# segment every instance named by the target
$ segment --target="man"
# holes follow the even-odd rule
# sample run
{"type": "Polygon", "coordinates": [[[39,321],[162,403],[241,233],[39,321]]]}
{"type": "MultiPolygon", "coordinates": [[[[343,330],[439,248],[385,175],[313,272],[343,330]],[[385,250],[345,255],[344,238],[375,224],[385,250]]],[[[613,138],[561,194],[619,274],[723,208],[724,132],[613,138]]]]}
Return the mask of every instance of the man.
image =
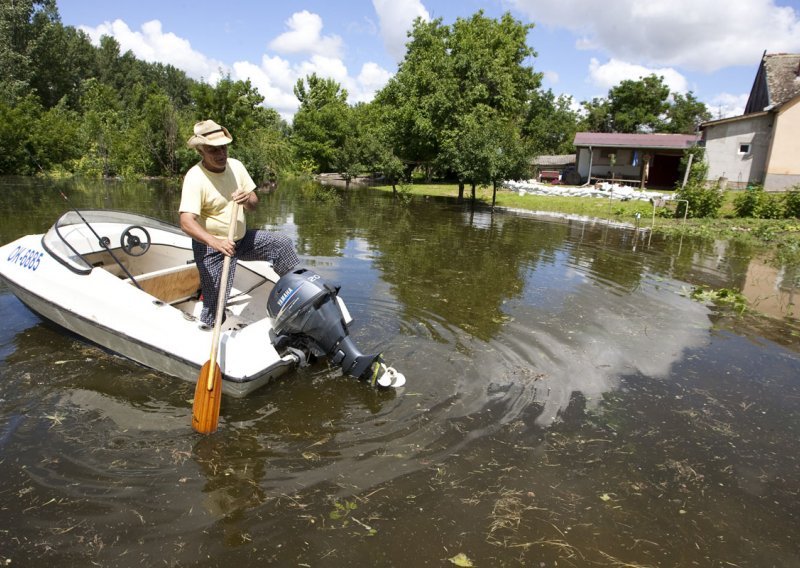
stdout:
{"type": "Polygon", "coordinates": [[[280,275],[288,273],[300,262],[289,236],[263,230],[247,230],[244,212],[255,210],[259,200],[255,191],[256,185],[241,162],[228,157],[228,145],[233,141],[229,131],[212,120],[195,123],[194,132],[186,144],[200,153],[201,161],[189,170],[184,179],[179,210],[181,229],[191,237],[195,261],[200,274],[203,303],[200,318],[204,326],[214,327],[224,256],[231,257],[228,287],[232,284],[237,259],[272,261],[273,269],[280,275]],[[233,202],[240,204],[233,241],[228,239],[233,202]]]}

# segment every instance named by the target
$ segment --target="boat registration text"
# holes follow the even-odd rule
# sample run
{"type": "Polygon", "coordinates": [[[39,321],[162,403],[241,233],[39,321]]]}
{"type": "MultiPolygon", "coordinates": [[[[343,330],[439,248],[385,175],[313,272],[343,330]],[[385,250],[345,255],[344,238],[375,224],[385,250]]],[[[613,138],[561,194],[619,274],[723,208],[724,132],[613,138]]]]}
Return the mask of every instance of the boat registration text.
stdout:
{"type": "Polygon", "coordinates": [[[39,267],[41,259],[44,255],[44,252],[26,248],[18,245],[7,257],[7,261],[35,271],[39,267]]]}

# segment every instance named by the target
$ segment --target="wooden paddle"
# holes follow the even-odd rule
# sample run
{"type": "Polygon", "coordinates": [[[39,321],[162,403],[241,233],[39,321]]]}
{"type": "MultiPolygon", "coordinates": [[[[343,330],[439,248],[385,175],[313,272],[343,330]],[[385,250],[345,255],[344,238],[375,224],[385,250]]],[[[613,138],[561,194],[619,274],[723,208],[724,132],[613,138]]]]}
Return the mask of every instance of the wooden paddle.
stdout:
{"type": "MultiPolygon", "coordinates": [[[[219,286],[218,299],[215,321],[213,332],[210,359],[202,366],[198,379],[193,404],[192,426],[198,433],[209,434],[215,432],[218,426],[222,392],[222,374],[217,358],[221,327],[228,295],[228,288],[227,283],[230,269],[231,257],[226,255],[224,259],[222,273],[219,286]]],[[[234,200],[231,216],[228,239],[233,240],[237,223],[239,204],[234,200]]]]}

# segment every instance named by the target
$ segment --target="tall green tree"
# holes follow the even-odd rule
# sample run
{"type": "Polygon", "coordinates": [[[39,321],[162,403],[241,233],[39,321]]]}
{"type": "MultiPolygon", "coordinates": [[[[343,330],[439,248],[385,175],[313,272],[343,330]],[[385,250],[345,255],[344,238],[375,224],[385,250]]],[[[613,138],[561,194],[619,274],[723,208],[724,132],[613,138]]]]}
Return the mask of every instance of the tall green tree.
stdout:
{"type": "Polygon", "coordinates": [[[440,170],[472,183],[486,183],[491,178],[487,151],[490,140],[497,138],[479,130],[487,127],[487,115],[503,123],[505,128],[521,129],[531,97],[539,85],[542,76],[529,67],[529,60],[537,54],[527,45],[527,34],[533,26],[520,23],[507,13],[498,20],[486,17],[480,10],[470,18],[457,20],[452,26],[445,26],[440,19],[427,22],[417,19],[410,32],[406,55],[396,75],[376,97],[376,103],[385,109],[385,116],[393,134],[392,148],[398,157],[408,164],[430,168],[435,164],[440,170]]]}
{"type": "Polygon", "coordinates": [[[455,172],[459,180],[470,184],[474,200],[476,185],[496,181],[499,175],[505,175],[510,163],[509,157],[518,156],[520,148],[516,143],[520,138],[532,97],[541,83],[541,74],[535,72],[526,62],[537,54],[527,44],[527,34],[533,26],[520,23],[507,13],[498,20],[488,18],[480,11],[468,19],[458,19],[453,26],[448,45],[457,90],[453,94],[455,112],[444,126],[441,134],[447,142],[447,147],[440,158],[440,163],[455,172]]]}
{"type": "Polygon", "coordinates": [[[539,87],[542,76],[525,63],[528,59],[536,56],[536,52],[527,45],[527,34],[535,26],[521,23],[506,12],[499,20],[486,17],[481,10],[468,19],[458,18],[453,25],[448,44],[457,90],[449,94],[458,101],[457,112],[461,113],[482,104],[497,111],[502,116],[521,116],[534,90],[539,87]]]}
{"type": "Polygon", "coordinates": [[[30,94],[22,98],[18,98],[14,104],[0,100],[0,155],[0,174],[19,174],[26,175],[35,174],[38,168],[35,161],[36,153],[29,138],[31,127],[36,127],[43,110],[36,95],[30,94]]]}
{"type": "Polygon", "coordinates": [[[456,116],[455,97],[458,85],[455,79],[448,43],[451,32],[450,27],[443,25],[441,18],[427,22],[419,18],[414,21],[409,37],[406,54],[395,75],[381,91],[376,94],[375,103],[383,107],[385,122],[390,125],[391,146],[395,154],[410,168],[418,166],[429,168],[438,155],[440,148],[440,135],[444,127],[456,116]]]}
{"type": "Polygon", "coordinates": [[[386,183],[392,186],[394,195],[397,195],[397,184],[403,180],[406,168],[404,162],[396,153],[394,147],[395,139],[392,134],[392,126],[390,121],[386,119],[387,108],[374,102],[368,104],[360,103],[353,108],[355,118],[359,135],[359,141],[361,152],[361,161],[366,170],[382,176],[386,183]]]}
{"type": "Polygon", "coordinates": [[[694,133],[699,124],[711,118],[706,105],[698,100],[692,92],[685,94],[670,92],[662,77],[653,74],[636,80],[625,80],[609,90],[607,98],[597,98],[582,102],[584,112],[579,125],[582,130],[593,132],[619,132],[626,133],[647,132],[694,133]]]}
{"type": "Polygon", "coordinates": [[[550,89],[546,91],[536,91],[532,96],[526,113],[526,117],[523,128],[523,132],[528,142],[530,153],[535,156],[557,154],[566,154],[574,152],[573,145],[574,137],[579,127],[580,117],[577,111],[572,108],[572,98],[564,95],[556,97],[550,89]]]}
{"type": "Polygon", "coordinates": [[[579,124],[579,129],[584,131],[609,133],[613,131],[609,102],[606,98],[596,97],[589,101],[584,101],[580,104],[583,108],[583,114],[579,124]]]}
{"type": "Polygon", "coordinates": [[[691,134],[697,131],[698,126],[703,122],[711,120],[711,114],[705,104],[697,99],[692,92],[688,92],[685,96],[679,93],[673,93],[673,100],[667,111],[666,132],[691,134]]]}
{"type": "Polygon", "coordinates": [[[608,97],[612,131],[626,133],[633,133],[645,131],[658,132],[663,130],[663,118],[669,107],[668,98],[671,92],[662,77],[652,74],[638,80],[624,80],[618,85],[610,89],[608,97]]]}
{"type": "Polygon", "coordinates": [[[124,118],[118,92],[112,86],[93,78],[86,81],[82,87],[82,97],[80,103],[80,108],[82,115],[81,133],[85,152],[79,168],[82,173],[106,177],[120,174],[121,166],[121,156],[124,151],[122,147],[120,138],[124,130],[124,118]]]}
{"type": "Polygon", "coordinates": [[[236,145],[236,155],[245,165],[256,183],[260,185],[275,181],[280,175],[291,170],[294,163],[294,149],[287,134],[288,127],[276,110],[261,106],[256,109],[256,119],[258,126],[248,131],[243,145],[236,145]]]}
{"type": "Polygon", "coordinates": [[[196,83],[192,93],[194,98],[196,115],[196,120],[212,119],[223,125],[231,132],[235,139],[246,141],[248,136],[256,129],[264,125],[266,116],[259,110],[264,99],[250,81],[232,80],[229,74],[214,86],[204,83],[196,83]]]}
{"type": "Polygon", "coordinates": [[[162,175],[171,176],[179,174],[179,150],[183,145],[179,112],[175,104],[163,90],[153,87],[146,99],[141,112],[141,125],[142,143],[146,147],[150,161],[149,171],[150,175],[162,175]]]}
{"type": "Polygon", "coordinates": [[[32,64],[32,74],[30,84],[46,108],[55,107],[63,98],[71,109],[76,107],[80,96],[80,85],[86,79],[95,75],[95,49],[85,33],[72,27],[64,27],[58,20],[43,26],[40,36],[31,48],[32,64]]]}
{"type": "Polygon", "coordinates": [[[293,134],[292,139],[300,159],[312,161],[320,172],[332,171],[337,161],[337,153],[343,146],[352,125],[349,114],[351,110],[346,101],[347,93],[334,79],[323,78],[313,74],[302,79],[298,80],[294,88],[294,93],[300,103],[299,108],[293,119],[293,134]]]}
{"type": "Polygon", "coordinates": [[[37,47],[52,26],[57,25],[59,21],[55,0],[0,0],[0,96],[4,101],[11,103],[29,94],[36,69],[37,47]]]}
{"type": "Polygon", "coordinates": [[[36,169],[48,171],[61,166],[65,169],[71,166],[71,161],[79,158],[84,149],[83,145],[79,142],[81,120],[79,114],[67,106],[65,98],[58,104],[42,112],[37,122],[31,125],[27,135],[29,140],[31,151],[36,161],[36,169]]]}

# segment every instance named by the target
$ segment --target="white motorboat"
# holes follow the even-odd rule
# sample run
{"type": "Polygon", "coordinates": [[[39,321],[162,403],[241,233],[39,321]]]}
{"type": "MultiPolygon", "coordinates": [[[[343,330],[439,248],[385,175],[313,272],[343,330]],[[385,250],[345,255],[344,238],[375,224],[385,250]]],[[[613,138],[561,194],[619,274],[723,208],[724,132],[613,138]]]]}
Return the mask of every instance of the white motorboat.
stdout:
{"type": "MultiPolygon", "coordinates": [[[[190,238],[174,225],[142,215],[108,210],[71,210],[62,215],[45,234],[24,236],[0,248],[0,277],[14,294],[35,313],[103,347],[159,371],[196,383],[202,365],[208,361],[213,334],[197,319],[201,309],[199,272],[194,262],[190,238]]],[[[403,376],[384,364],[379,355],[362,355],[352,343],[344,326],[352,321],[335,288],[327,284],[315,273],[301,269],[280,279],[267,262],[239,261],[226,307],[227,317],[222,325],[217,359],[223,375],[223,394],[241,398],[314,356],[327,355],[349,374],[382,386],[400,386],[403,376]],[[301,327],[314,317],[317,337],[304,336],[301,327]],[[278,281],[280,298],[269,298],[278,281]],[[323,304],[332,316],[316,315],[323,304]],[[268,302],[276,308],[272,318],[267,312],[268,302]]]]}

